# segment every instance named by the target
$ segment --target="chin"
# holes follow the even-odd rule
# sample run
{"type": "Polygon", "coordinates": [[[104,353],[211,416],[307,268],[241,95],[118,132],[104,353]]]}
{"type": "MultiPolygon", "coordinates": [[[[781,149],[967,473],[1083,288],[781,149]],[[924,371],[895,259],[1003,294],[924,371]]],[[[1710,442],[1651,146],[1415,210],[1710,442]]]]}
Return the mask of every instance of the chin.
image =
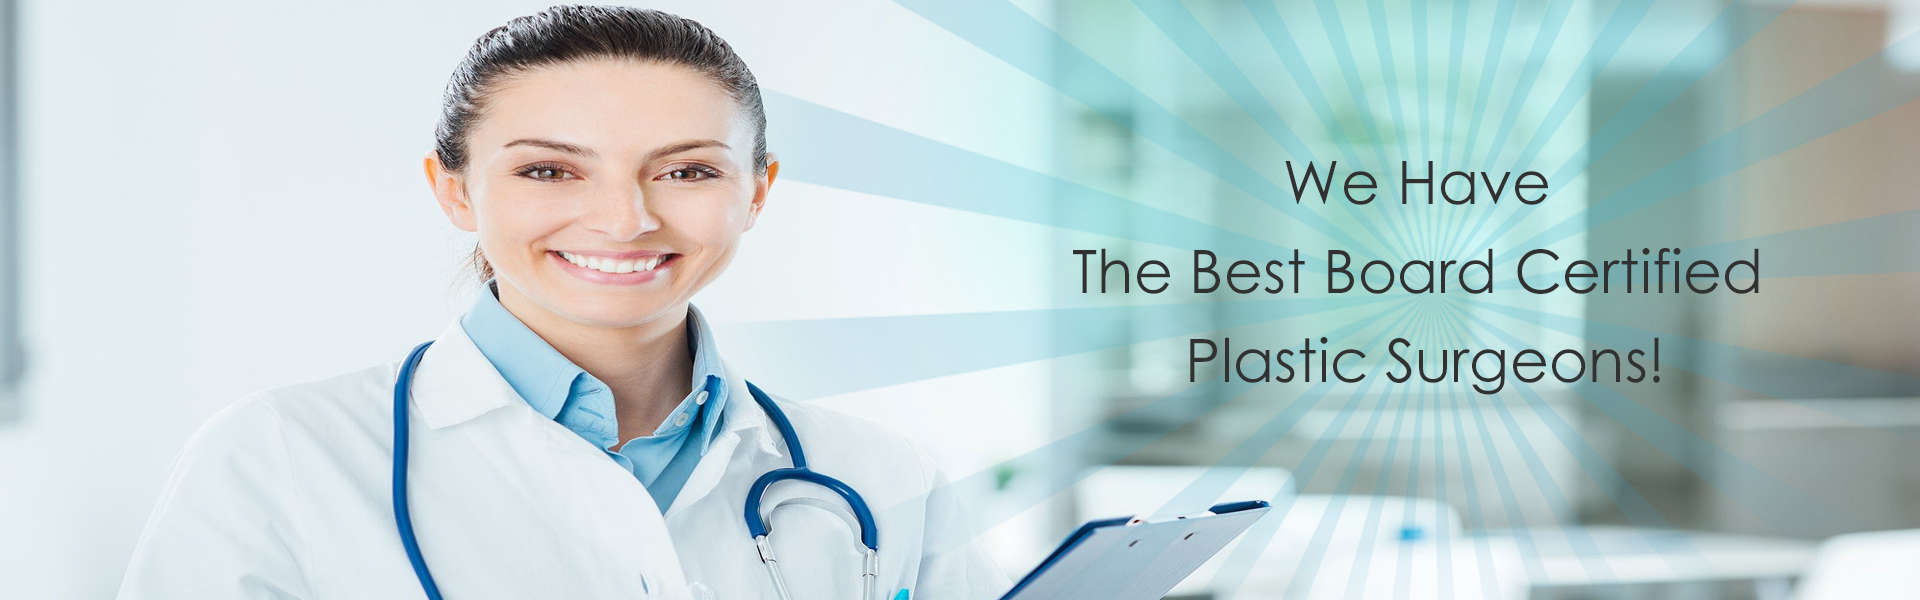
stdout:
{"type": "Polygon", "coordinates": [[[676,317],[668,312],[678,304],[658,294],[645,294],[615,292],[584,294],[566,298],[556,298],[556,308],[570,320],[587,325],[609,328],[621,328],[635,326],[657,318],[676,317]]]}

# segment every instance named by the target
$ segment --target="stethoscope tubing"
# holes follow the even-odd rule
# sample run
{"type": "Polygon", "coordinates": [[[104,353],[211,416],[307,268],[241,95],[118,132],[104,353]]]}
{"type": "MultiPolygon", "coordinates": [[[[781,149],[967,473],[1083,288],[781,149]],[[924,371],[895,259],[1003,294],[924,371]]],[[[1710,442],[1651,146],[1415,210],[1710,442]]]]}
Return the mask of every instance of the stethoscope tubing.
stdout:
{"type": "MultiPolygon", "coordinates": [[[[832,491],[846,501],[858,525],[864,558],[862,574],[864,582],[863,598],[874,599],[878,575],[878,529],[871,510],[859,493],[846,483],[810,469],[797,433],[787,416],[770,397],[751,382],[745,382],[752,396],[776,427],[789,451],[793,467],[771,471],[755,479],[743,508],[745,522],[780,597],[787,600],[791,597],[773,554],[769,537],[772,532],[760,510],[765,490],[775,482],[791,480],[813,483],[832,491]]],[[[408,497],[408,475],[410,432],[410,398],[414,374],[432,340],[414,347],[400,368],[394,389],[394,426],[392,458],[392,497],[397,531],[415,575],[429,600],[444,600],[421,551],[412,523],[408,497]]]]}
{"type": "Polygon", "coordinates": [[[421,551],[412,525],[408,497],[407,467],[409,458],[410,428],[409,399],[413,374],[426,350],[434,342],[428,341],[415,347],[401,367],[394,395],[394,439],[392,478],[392,496],[398,533],[415,574],[429,600],[443,600],[440,592],[421,551]]]}

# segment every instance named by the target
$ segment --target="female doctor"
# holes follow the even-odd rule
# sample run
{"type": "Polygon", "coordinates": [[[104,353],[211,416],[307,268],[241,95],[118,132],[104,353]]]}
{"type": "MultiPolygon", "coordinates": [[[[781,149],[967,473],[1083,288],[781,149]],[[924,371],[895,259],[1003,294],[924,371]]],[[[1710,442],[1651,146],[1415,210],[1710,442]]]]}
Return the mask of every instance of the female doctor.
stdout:
{"type": "Polygon", "coordinates": [[[251,395],[213,417],[179,457],[125,577],[121,598],[650,598],[989,599],[1007,587],[1005,577],[975,541],[938,467],[907,438],[855,417],[767,397],[721,358],[708,322],[689,300],[723,271],[763,208],[779,165],[764,148],[765,116],[755,78],[727,43],[696,22],[656,11],[606,7],[556,7],[492,30],[479,39],[453,74],[425,172],[440,206],[455,226],[478,234],[477,263],[485,282],[469,310],[409,359],[251,395]]]}

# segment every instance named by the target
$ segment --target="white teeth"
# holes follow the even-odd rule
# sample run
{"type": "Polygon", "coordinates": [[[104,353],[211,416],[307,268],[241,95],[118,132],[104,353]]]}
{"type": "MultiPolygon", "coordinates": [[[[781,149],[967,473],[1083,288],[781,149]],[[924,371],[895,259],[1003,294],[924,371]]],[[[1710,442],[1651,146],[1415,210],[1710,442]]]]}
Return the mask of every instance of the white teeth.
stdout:
{"type": "Polygon", "coordinates": [[[562,251],[558,254],[565,260],[575,265],[612,274],[622,274],[640,271],[650,271],[656,268],[664,259],[667,255],[654,255],[646,258],[627,260],[619,260],[599,257],[579,255],[562,251]]]}

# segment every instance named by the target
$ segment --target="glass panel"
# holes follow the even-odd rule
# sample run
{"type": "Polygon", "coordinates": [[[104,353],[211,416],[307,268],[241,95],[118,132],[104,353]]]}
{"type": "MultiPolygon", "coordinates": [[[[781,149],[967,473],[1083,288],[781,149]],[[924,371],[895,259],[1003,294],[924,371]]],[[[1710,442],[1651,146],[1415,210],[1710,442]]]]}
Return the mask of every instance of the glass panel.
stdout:
{"type": "Polygon", "coordinates": [[[16,105],[17,89],[16,47],[17,43],[15,1],[0,0],[0,422],[12,421],[19,412],[16,387],[23,370],[22,345],[20,341],[20,259],[18,193],[16,105]]]}

